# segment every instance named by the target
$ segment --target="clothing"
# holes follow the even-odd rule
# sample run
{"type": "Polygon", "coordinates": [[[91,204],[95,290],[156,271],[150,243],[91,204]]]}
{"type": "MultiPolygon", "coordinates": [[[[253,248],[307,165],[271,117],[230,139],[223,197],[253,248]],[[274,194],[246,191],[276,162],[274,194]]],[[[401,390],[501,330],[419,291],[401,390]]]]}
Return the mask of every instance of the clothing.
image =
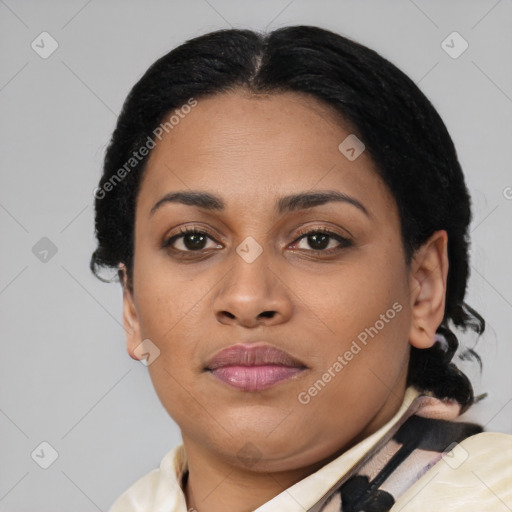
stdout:
{"type": "MultiPolygon", "coordinates": [[[[377,431],[317,471],[282,492],[253,512],[385,512],[494,512],[512,510],[512,435],[482,432],[480,425],[462,422],[458,416],[460,408],[455,401],[442,401],[410,387],[406,391],[402,405],[393,418],[377,431]]],[[[184,446],[180,444],[171,450],[162,460],[160,466],[138,480],[112,504],[109,512],[188,512],[181,482],[187,471],[187,461],[184,446]]]]}

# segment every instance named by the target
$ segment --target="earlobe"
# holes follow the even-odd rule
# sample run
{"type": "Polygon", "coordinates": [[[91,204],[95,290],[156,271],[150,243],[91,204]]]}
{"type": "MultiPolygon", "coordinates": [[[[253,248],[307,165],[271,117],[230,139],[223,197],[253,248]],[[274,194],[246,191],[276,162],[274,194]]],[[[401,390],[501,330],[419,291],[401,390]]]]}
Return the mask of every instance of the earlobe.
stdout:
{"type": "Polygon", "coordinates": [[[128,283],[127,271],[125,265],[121,264],[119,268],[119,276],[123,289],[123,324],[125,331],[127,346],[127,350],[130,356],[135,360],[139,360],[139,358],[135,356],[134,351],[141,341],[140,330],[137,313],[132,291],[128,283]]]}
{"type": "Polygon", "coordinates": [[[434,344],[436,332],[444,317],[448,268],[448,238],[445,229],[435,232],[416,252],[411,264],[410,285],[411,308],[412,314],[409,338],[410,344],[415,347],[421,349],[429,348],[434,344]]]}

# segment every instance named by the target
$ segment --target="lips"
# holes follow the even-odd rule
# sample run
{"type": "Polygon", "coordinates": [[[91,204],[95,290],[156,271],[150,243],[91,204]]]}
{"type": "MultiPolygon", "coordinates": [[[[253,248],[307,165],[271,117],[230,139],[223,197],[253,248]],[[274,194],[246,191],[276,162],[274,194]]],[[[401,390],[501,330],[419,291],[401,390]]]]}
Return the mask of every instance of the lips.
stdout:
{"type": "Polygon", "coordinates": [[[245,391],[260,391],[300,373],[308,368],[302,362],[283,351],[262,342],[258,344],[252,343],[247,344],[241,343],[224,349],[218,353],[207,363],[205,370],[210,372],[213,376],[229,385],[245,391]]]}

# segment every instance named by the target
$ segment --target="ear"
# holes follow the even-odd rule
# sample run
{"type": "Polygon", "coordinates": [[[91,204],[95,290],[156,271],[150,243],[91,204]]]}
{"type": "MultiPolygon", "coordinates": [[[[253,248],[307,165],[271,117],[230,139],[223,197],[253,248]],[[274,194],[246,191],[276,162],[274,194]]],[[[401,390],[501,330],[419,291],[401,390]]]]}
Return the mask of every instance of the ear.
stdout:
{"type": "Polygon", "coordinates": [[[423,349],[431,347],[435,341],[435,333],[444,318],[448,269],[449,265],[448,256],[448,237],[445,229],[435,232],[415,253],[411,263],[410,284],[410,302],[412,315],[409,339],[410,344],[416,348],[423,349]]]}
{"type": "Polygon", "coordinates": [[[122,264],[120,264],[118,273],[123,289],[123,323],[125,331],[127,344],[127,350],[130,356],[136,360],[140,359],[134,355],[135,348],[141,343],[140,328],[137,313],[133,296],[133,291],[130,289],[126,266],[122,264]]]}

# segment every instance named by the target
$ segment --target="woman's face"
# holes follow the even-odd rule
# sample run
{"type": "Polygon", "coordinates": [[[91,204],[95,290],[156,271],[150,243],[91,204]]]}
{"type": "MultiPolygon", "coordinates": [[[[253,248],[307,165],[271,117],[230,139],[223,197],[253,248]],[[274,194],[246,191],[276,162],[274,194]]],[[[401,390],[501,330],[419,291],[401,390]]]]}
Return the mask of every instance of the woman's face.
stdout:
{"type": "Polygon", "coordinates": [[[127,344],[132,358],[142,340],[149,339],[161,353],[148,367],[159,399],[180,428],[187,449],[207,452],[238,466],[250,464],[252,470],[277,471],[317,464],[377,429],[394,414],[402,401],[407,370],[412,304],[410,274],[404,258],[397,207],[368,154],[349,140],[339,146],[350,134],[329,109],[308,96],[288,93],[257,97],[238,92],[204,98],[159,141],[150,156],[138,196],[136,212],[133,294],[125,292],[125,321],[135,329],[127,344]],[[248,357],[249,367],[223,359],[224,368],[212,371],[212,360],[222,349],[243,343],[247,349],[267,345],[285,352],[296,364],[273,365],[248,357]],[[193,192],[213,196],[200,204],[186,196],[193,192]],[[183,235],[180,230],[193,228],[204,235],[183,235]],[[175,192],[183,193],[183,201],[171,199],[175,192]]]}

